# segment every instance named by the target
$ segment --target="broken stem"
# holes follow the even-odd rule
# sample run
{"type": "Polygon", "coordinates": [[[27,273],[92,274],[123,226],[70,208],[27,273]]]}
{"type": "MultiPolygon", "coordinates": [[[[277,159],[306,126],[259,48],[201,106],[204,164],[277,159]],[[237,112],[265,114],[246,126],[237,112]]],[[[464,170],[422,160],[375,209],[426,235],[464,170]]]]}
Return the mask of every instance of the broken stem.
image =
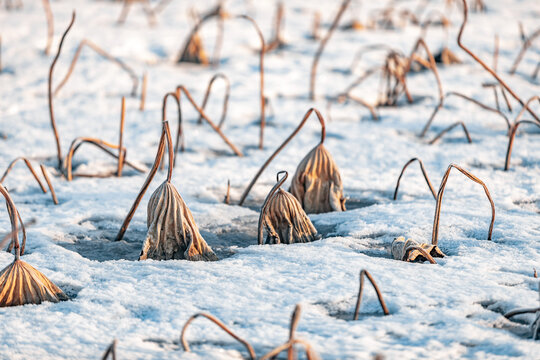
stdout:
{"type": "Polygon", "coordinates": [[[509,142],[507,148],[505,163],[504,171],[508,171],[510,166],[510,162],[512,151],[513,145],[518,128],[520,125],[526,123],[535,125],[540,128],[540,123],[530,120],[518,120],[512,127],[510,131],[509,138],[509,142]]]}
{"type": "Polygon", "coordinates": [[[534,40],[539,36],[540,36],[540,27],[523,42],[522,47],[511,68],[510,73],[512,76],[517,71],[517,67],[518,67],[526,52],[531,46],[534,40]]]}
{"type": "Polygon", "coordinates": [[[451,131],[453,129],[458,126],[461,126],[467,139],[468,143],[472,143],[472,139],[471,138],[468,130],[464,122],[460,121],[451,125],[444,129],[432,140],[428,143],[431,145],[435,143],[447,133],[451,131]]]}
{"type": "Polygon", "coordinates": [[[412,158],[406,163],[402,169],[397,181],[394,193],[393,200],[396,200],[398,195],[398,191],[401,179],[407,167],[415,161],[418,161],[421,170],[425,180],[430,190],[430,191],[436,201],[436,195],[435,190],[427,174],[427,172],[421,159],[417,158],[412,158]]]}
{"type": "Polygon", "coordinates": [[[374,289],[377,295],[380,304],[383,311],[384,315],[389,315],[389,311],[386,305],[381,292],[374,279],[370,273],[367,270],[363,269],[360,272],[360,283],[358,295],[353,320],[358,320],[359,313],[363,292],[364,283],[365,279],[363,278],[367,277],[374,289]]]}
{"type": "Polygon", "coordinates": [[[40,164],[40,167],[43,175],[46,181],[51,193],[52,199],[55,205],[57,205],[59,204],[55,191],[48,175],[48,173],[46,169],[43,164],[40,164]]]}
{"type": "Polygon", "coordinates": [[[0,183],[3,183],[5,179],[16,163],[20,160],[22,160],[26,165],[29,170],[39,185],[43,193],[46,193],[47,191],[45,187],[39,178],[33,167],[28,159],[24,157],[18,157],[11,162],[0,179],[0,183]]]}

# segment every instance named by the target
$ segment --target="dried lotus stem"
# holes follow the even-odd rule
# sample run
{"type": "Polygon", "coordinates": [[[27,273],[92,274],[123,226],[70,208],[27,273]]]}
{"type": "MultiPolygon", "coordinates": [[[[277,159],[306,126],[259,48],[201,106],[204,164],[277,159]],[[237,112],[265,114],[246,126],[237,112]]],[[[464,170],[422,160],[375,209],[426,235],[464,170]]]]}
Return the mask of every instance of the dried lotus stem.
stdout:
{"type": "MultiPolygon", "coordinates": [[[[524,105],[516,117],[513,123],[514,125],[518,122],[519,122],[523,115],[525,111],[525,107],[524,105]]],[[[533,101],[538,100],[538,101],[540,105],[540,96],[536,95],[537,96],[533,96],[527,100],[526,105],[529,106],[533,101]]],[[[540,123],[539,121],[538,123],[540,123]]]]}
{"type": "Polygon", "coordinates": [[[466,176],[466,177],[482,186],[491,206],[491,220],[488,232],[487,240],[492,240],[492,234],[495,218],[495,206],[493,202],[492,198],[487,187],[485,183],[472,174],[455,164],[450,164],[443,177],[438,191],[437,198],[432,236],[432,245],[437,245],[438,241],[440,214],[443,196],[450,172],[452,168],[456,169],[466,176]]]}
{"type": "Polygon", "coordinates": [[[314,40],[318,40],[320,39],[319,30],[321,22],[321,16],[320,12],[316,11],[313,16],[313,19],[311,31],[311,38],[314,40]]]}
{"type": "MultiPolygon", "coordinates": [[[[164,95],[162,103],[162,123],[166,123],[167,119],[166,117],[167,109],[166,107],[168,98],[171,97],[175,100],[177,106],[178,118],[178,124],[176,144],[174,148],[174,153],[175,155],[178,151],[179,142],[183,135],[182,113],[181,110],[179,92],[169,92],[164,95]]],[[[163,158],[161,161],[161,170],[163,170],[164,166],[163,158]]],[[[173,167],[176,165],[173,161],[173,167]]]]}
{"type": "MultiPolygon", "coordinates": [[[[18,214],[18,218],[20,223],[21,223],[21,230],[23,234],[23,244],[21,247],[23,249],[26,241],[26,235],[25,228],[27,228],[37,223],[36,218],[32,219],[25,224],[22,223],[21,219],[20,214],[18,214]]],[[[11,239],[13,235],[13,231],[11,231],[11,232],[5,235],[0,242],[0,249],[4,248],[4,247],[7,243],[11,239]]],[[[14,245],[11,241],[10,246],[10,248],[6,250],[10,253],[14,245]]],[[[25,255],[23,251],[21,251],[21,255],[25,255]]]]}
{"type": "Polygon", "coordinates": [[[123,5],[120,16],[117,21],[117,24],[120,25],[124,24],[131,6],[132,2],[138,1],[142,3],[143,9],[147,17],[148,22],[150,26],[154,26],[157,23],[154,10],[152,9],[148,0],[123,0],[123,5]]]}
{"type": "Polygon", "coordinates": [[[512,126],[510,130],[509,141],[506,154],[505,164],[504,171],[505,171],[509,170],[512,151],[513,145],[517,131],[520,125],[526,123],[535,125],[540,128],[540,123],[535,121],[529,120],[519,120],[512,126]]]}
{"type": "Polygon", "coordinates": [[[55,139],[57,150],[58,169],[62,171],[62,155],[61,146],[57,129],[54,115],[53,102],[52,81],[53,71],[56,63],[60,55],[62,47],[64,41],[66,36],[70,30],[74,23],[76,15],[75,11],[72,12],[72,18],[70,23],[64,32],[61,39],[59,44],[57,53],[51,64],[49,72],[48,83],[48,99],[50,118],[51,124],[55,139]]]}
{"type": "Polygon", "coordinates": [[[55,191],[51,182],[47,171],[43,164],[40,164],[40,167],[43,175],[46,181],[51,193],[52,199],[55,205],[57,205],[59,204],[55,191]]]}
{"type": "Polygon", "coordinates": [[[140,111],[144,111],[145,110],[145,106],[147,90],[147,81],[148,75],[147,77],[147,72],[144,72],[142,79],[142,85],[141,92],[139,109],[140,111]]]}
{"type": "Polygon", "coordinates": [[[463,130],[468,143],[472,143],[472,139],[471,138],[468,130],[465,124],[461,121],[460,121],[451,125],[444,129],[432,140],[428,143],[431,145],[435,143],[440,139],[447,133],[454,129],[455,127],[460,126],[461,126],[463,130]]]}
{"type": "MultiPolygon", "coordinates": [[[[212,87],[214,83],[217,79],[222,79],[225,84],[225,92],[220,120],[218,126],[221,129],[226,117],[227,113],[228,105],[230,94],[230,82],[227,76],[223,73],[218,73],[213,76],[208,84],[207,89],[202,102],[201,109],[204,111],[206,107],[212,87]]],[[[202,124],[202,115],[199,115],[198,124],[202,124]]]]}
{"type": "MultiPolygon", "coordinates": [[[[24,255],[26,242],[27,238],[26,227],[19,213],[18,210],[16,216],[20,224],[22,236],[22,243],[20,247],[20,256],[24,255]]],[[[16,244],[12,241],[6,251],[9,252],[13,251],[12,250],[15,245],[16,244]]],[[[10,217],[12,216],[11,209],[8,205],[7,207],[8,214],[10,217]]],[[[2,186],[3,188],[3,186],[0,182],[0,186],[2,186]]],[[[7,189],[5,189],[6,191],[7,193],[7,189]]],[[[1,245],[0,248],[2,247],[1,245]]]]}
{"type": "Polygon", "coordinates": [[[277,173],[276,178],[277,183],[276,183],[267,196],[261,208],[258,224],[258,244],[261,245],[263,244],[263,220],[268,204],[269,199],[271,199],[275,193],[283,184],[287,180],[288,176],[288,171],[281,171],[277,173]],[[285,175],[280,180],[279,178],[281,174],[285,175]]]}
{"type": "Polygon", "coordinates": [[[539,28],[532,34],[526,39],[522,45],[522,47],[511,68],[510,73],[512,76],[516,72],[518,67],[526,52],[531,46],[533,42],[536,38],[540,36],[540,28],[539,28]]]}
{"type": "Polygon", "coordinates": [[[53,40],[54,32],[54,25],[53,14],[51,9],[50,2],[49,0],[42,0],[42,2],[44,9],[47,21],[47,26],[48,30],[47,37],[47,43],[44,52],[47,55],[49,55],[53,40]]]}
{"type": "Polygon", "coordinates": [[[499,37],[496,33],[494,40],[494,47],[493,62],[492,67],[495,72],[497,72],[498,64],[499,51],[500,45],[499,37]]]}
{"type": "Polygon", "coordinates": [[[116,360],[116,351],[117,341],[115,338],[113,341],[106,350],[103,356],[102,355],[102,360],[107,360],[111,355],[112,359],[112,360],[116,360]]]}
{"type": "Polygon", "coordinates": [[[203,109],[200,108],[196,103],[190,93],[185,86],[181,85],[177,87],[176,93],[179,94],[182,92],[185,94],[189,101],[195,109],[202,117],[214,130],[224,141],[233,151],[237,156],[242,157],[243,155],[241,151],[230,141],[218,127],[214,124],[206,114],[203,109]]]}
{"type": "Polygon", "coordinates": [[[361,47],[356,53],[351,64],[349,72],[350,71],[352,74],[360,62],[362,57],[366,54],[370,52],[378,51],[382,50],[389,51],[394,51],[396,50],[386,44],[383,43],[379,44],[372,44],[364,46],[361,47]]]}
{"type": "Polygon", "coordinates": [[[319,60],[326,45],[337,26],[343,14],[352,0],[343,0],[337,13],[332,23],[330,28],[321,42],[314,57],[311,69],[310,79],[309,100],[315,100],[315,87],[317,67],[319,60]]]}
{"type": "Polygon", "coordinates": [[[262,356],[259,360],[266,360],[274,358],[282,352],[288,349],[291,349],[294,345],[299,344],[304,346],[305,350],[306,360],[316,360],[320,358],[313,349],[311,345],[307,341],[300,339],[293,339],[275,348],[266,354],[262,356]]]}
{"type": "Polygon", "coordinates": [[[116,237],[116,241],[122,240],[123,237],[134,215],[136,210],[140,203],[144,195],[155,175],[158,170],[161,160],[165,151],[165,141],[166,136],[165,125],[163,125],[162,131],[155,159],[152,167],[139,193],[136,198],[123,223],[116,237]]]}
{"type": "Polygon", "coordinates": [[[230,179],[228,179],[227,184],[227,189],[226,194],[224,199],[224,203],[228,205],[230,204],[230,190],[231,186],[230,183],[230,179]]]}
{"type": "Polygon", "coordinates": [[[262,173],[270,163],[281,151],[298,133],[302,128],[312,113],[315,112],[321,125],[321,139],[320,144],[323,144],[325,139],[326,133],[324,119],[321,114],[318,110],[314,108],[310,108],[306,113],[300,123],[294,131],[289,136],[274,152],[266,161],[259,170],[246,189],[242,195],[238,205],[242,206],[249,193],[251,189],[258,179],[262,173]]]}
{"type": "Polygon", "coordinates": [[[429,68],[433,73],[437,83],[439,95],[439,101],[442,101],[444,95],[441,82],[437,68],[435,60],[428,47],[424,40],[421,37],[416,43],[411,52],[405,71],[405,76],[410,72],[411,66],[416,52],[420,46],[424,48],[428,56],[429,62],[429,68]]]}
{"type": "Polygon", "coordinates": [[[211,321],[220,327],[224,331],[229,335],[242,344],[247,350],[251,359],[255,360],[256,358],[255,352],[253,348],[249,343],[238,336],[232,331],[223,323],[211,314],[203,313],[197,313],[189,318],[184,325],[181,334],[180,341],[185,352],[190,352],[189,344],[185,338],[188,326],[198,317],[204,317],[211,321]]]}
{"type": "MultiPolygon", "coordinates": [[[[293,341],[295,332],[297,328],[301,313],[301,305],[297,304],[291,316],[290,328],[289,333],[289,342],[293,341]]],[[[288,351],[288,360],[293,360],[295,359],[294,352],[294,348],[291,346],[288,351]]]]}
{"type": "Polygon", "coordinates": [[[282,48],[285,44],[283,40],[281,35],[281,31],[283,23],[284,13],[284,6],[282,1],[278,1],[277,5],[272,40],[269,41],[265,48],[265,52],[269,52],[278,49],[282,48]]]}
{"type": "Polygon", "coordinates": [[[485,110],[495,113],[501,116],[505,121],[509,129],[511,127],[510,122],[506,115],[500,111],[496,109],[486,105],[470,97],[460,93],[456,92],[448,92],[440,101],[434,110],[428,121],[419,136],[421,138],[425,136],[435,118],[439,111],[443,108],[444,104],[444,100],[451,96],[456,96],[466,100],[480,107],[485,110]]]}
{"type": "Polygon", "coordinates": [[[83,39],[79,44],[71,63],[67,73],[63,79],[56,88],[54,92],[54,96],[57,96],[59,92],[66,83],[73,72],[82,51],[85,46],[86,46],[93,50],[98,54],[104,58],[116,64],[123,70],[131,77],[133,83],[131,91],[131,96],[136,96],[139,80],[136,74],[133,69],[126,64],[120,59],[113,56],[104,50],[94,43],[87,39],[83,39]]]}
{"type": "Polygon", "coordinates": [[[394,193],[393,200],[397,200],[398,191],[401,179],[407,167],[415,161],[418,161],[421,170],[425,180],[435,200],[436,200],[436,195],[435,190],[428,176],[422,160],[418,158],[412,158],[405,164],[398,178],[395,189],[394,193]]]}
{"type": "Polygon", "coordinates": [[[461,25],[457,39],[458,45],[466,52],[487,71],[500,83],[502,87],[510,93],[514,99],[518,101],[521,105],[525,107],[530,114],[536,119],[534,120],[540,121],[540,119],[506,83],[498,76],[496,72],[492,69],[483,61],[463,44],[461,40],[467,22],[468,16],[468,6],[466,0],[462,0],[463,6],[463,21],[461,25]]]}
{"type": "Polygon", "coordinates": [[[125,120],[125,98],[123,95],[122,99],[121,108],[121,114],[120,127],[119,136],[118,155],[117,176],[120,177],[122,176],[122,172],[124,160],[124,157],[125,151],[123,151],[123,136],[125,120]]]}
{"type": "Polygon", "coordinates": [[[363,293],[364,281],[364,277],[367,277],[374,289],[377,295],[380,304],[383,311],[384,315],[389,315],[388,309],[384,301],[382,294],[375,281],[371,274],[367,270],[363,269],[360,272],[360,285],[353,320],[358,320],[359,312],[363,293]]]}
{"type": "Polygon", "coordinates": [[[40,187],[43,193],[46,193],[47,191],[45,187],[39,178],[33,167],[28,159],[24,157],[18,157],[12,161],[8,166],[4,173],[0,179],[0,183],[3,183],[9,173],[18,161],[21,160],[25,163],[28,169],[31,173],[40,187]]]}

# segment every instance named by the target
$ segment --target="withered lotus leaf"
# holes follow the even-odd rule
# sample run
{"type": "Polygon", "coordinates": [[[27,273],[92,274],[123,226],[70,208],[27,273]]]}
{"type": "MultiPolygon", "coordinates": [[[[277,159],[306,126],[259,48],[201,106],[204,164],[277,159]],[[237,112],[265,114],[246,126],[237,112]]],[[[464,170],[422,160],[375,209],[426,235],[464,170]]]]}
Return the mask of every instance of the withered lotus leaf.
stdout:
{"type": "Polygon", "coordinates": [[[201,38],[198,33],[194,34],[185,50],[180,58],[179,62],[186,62],[207,65],[209,64],[209,60],[202,43],[201,38]]]}
{"type": "Polygon", "coordinates": [[[434,262],[433,258],[437,257],[441,258],[445,256],[443,252],[435,245],[424,243],[419,243],[412,239],[406,239],[402,236],[394,239],[391,248],[393,258],[397,260],[401,260],[409,262],[422,262],[427,261],[434,262]]]}
{"type": "Polygon", "coordinates": [[[39,304],[45,301],[56,302],[69,299],[61,290],[44,275],[36,269],[27,263],[21,260],[16,260],[0,272],[0,307],[15,306],[27,304],[39,304]]]}
{"type": "MultiPolygon", "coordinates": [[[[267,231],[266,244],[277,244],[282,243],[286,244],[311,242],[320,239],[316,229],[302,208],[298,200],[290,193],[280,188],[287,177],[286,174],[283,179],[279,180],[268,196],[262,208],[259,223],[259,244],[262,244],[262,226],[264,225],[267,231]]],[[[281,171],[278,176],[282,173],[281,171]]]]}
{"type": "Polygon", "coordinates": [[[189,209],[173,184],[168,181],[164,181],[155,191],[152,195],[149,201],[147,211],[147,221],[148,231],[139,260],[150,259],[160,260],[179,259],[183,259],[195,261],[213,261],[218,259],[201,235],[189,209]]]}
{"type": "Polygon", "coordinates": [[[339,171],[331,155],[322,143],[311,150],[301,162],[298,166],[295,174],[292,180],[290,191],[300,202],[304,210],[308,213],[321,213],[335,211],[342,211],[346,210],[345,205],[346,200],[343,195],[343,187],[339,171]]]}

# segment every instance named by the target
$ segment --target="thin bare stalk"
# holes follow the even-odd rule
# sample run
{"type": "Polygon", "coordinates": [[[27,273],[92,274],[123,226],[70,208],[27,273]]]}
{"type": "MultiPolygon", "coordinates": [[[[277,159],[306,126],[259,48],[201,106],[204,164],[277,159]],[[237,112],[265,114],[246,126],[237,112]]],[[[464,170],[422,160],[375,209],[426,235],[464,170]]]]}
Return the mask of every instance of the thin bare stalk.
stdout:
{"type": "Polygon", "coordinates": [[[421,37],[416,43],[411,52],[408,63],[404,74],[408,74],[410,71],[412,63],[414,58],[413,56],[416,52],[420,46],[424,48],[428,56],[430,66],[429,67],[433,73],[435,77],[437,83],[439,95],[439,101],[443,101],[444,95],[442,85],[437,68],[435,60],[427,45],[421,37]]]}
{"type": "MultiPolygon", "coordinates": [[[[514,125],[518,122],[519,122],[523,115],[525,111],[525,107],[524,105],[516,117],[513,123],[514,125]]],[[[526,105],[529,106],[533,101],[537,100],[539,103],[540,105],[540,96],[536,95],[534,96],[533,96],[527,100],[526,105]]]]}
{"type": "Polygon", "coordinates": [[[142,78],[142,84],[140,100],[140,104],[139,109],[140,111],[144,111],[145,109],[145,105],[147,89],[147,72],[145,71],[142,78]]]}
{"type": "Polygon", "coordinates": [[[119,133],[118,157],[117,172],[117,176],[120,177],[122,176],[122,171],[124,160],[123,141],[123,136],[125,120],[125,97],[122,97],[121,110],[120,128],[119,133]]]}
{"type": "Polygon", "coordinates": [[[154,163],[139,193],[136,198],[123,223],[116,237],[116,241],[122,240],[125,233],[134,215],[136,210],[140,203],[145,193],[158,170],[161,160],[165,151],[166,133],[165,125],[163,123],[162,131],[154,163]]]}
{"type": "Polygon", "coordinates": [[[315,112],[321,125],[321,138],[320,145],[324,142],[326,134],[325,124],[324,119],[321,114],[318,110],[314,108],[310,108],[306,113],[298,126],[289,136],[274,152],[266,161],[259,170],[246,189],[242,195],[238,205],[242,206],[250,191],[253,186],[262,173],[270,163],[281,151],[298,133],[302,128],[312,113],[315,112]]]}
{"type": "MultiPolygon", "coordinates": [[[[211,79],[208,84],[203,100],[201,107],[204,112],[214,83],[218,79],[222,79],[226,85],[225,92],[222,109],[222,112],[218,126],[221,129],[226,117],[227,113],[228,105],[230,94],[230,82],[227,76],[223,73],[216,73],[211,79]]],[[[202,124],[202,117],[203,116],[199,115],[198,124],[202,124]]]]}
{"type": "Polygon", "coordinates": [[[58,133],[54,115],[53,102],[52,81],[53,71],[56,63],[60,55],[62,47],[64,41],[66,36],[70,30],[74,23],[76,15],[75,11],[72,12],[72,18],[70,23],[64,32],[61,39],[59,44],[57,53],[53,60],[50,67],[48,81],[48,99],[50,118],[51,124],[55,138],[57,150],[58,170],[62,171],[62,155],[61,146],[58,133]]]}
{"type": "MultiPolygon", "coordinates": [[[[36,219],[34,218],[29,221],[24,225],[21,221],[21,217],[18,213],[18,219],[22,226],[23,238],[23,249],[26,241],[26,236],[25,227],[27,228],[31,226],[36,224],[36,219]]],[[[11,232],[5,235],[4,236],[0,242],[0,249],[4,248],[7,243],[12,237],[15,231],[11,231],[11,232]]],[[[11,247],[5,251],[10,252],[11,252],[13,244],[11,241],[10,246],[11,247]]],[[[21,256],[25,253],[21,252],[21,256]]]]}
{"type": "Polygon", "coordinates": [[[8,192],[0,182],[0,193],[5,199],[12,228],[11,239],[11,244],[13,244],[15,248],[15,259],[18,260],[20,259],[21,251],[19,242],[18,237],[18,226],[17,222],[18,218],[17,219],[16,213],[18,216],[18,211],[15,206],[11,197],[8,192]]]}
{"type": "Polygon", "coordinates": [[[43,192],[44,193],[48,192],[47,191],[45,187],[39,178],[33,167],[28,159],[24,157],[18,157],[11,162],[0,179],[0,183],[3,183],[5,179],[9,173],[18,161],[21,160],[25,163],[28,169],[31,173],[40,187],[43,192]]]}
{"type": "Polygon", "coordinates": [[[535,121],[529,120],[519,120],[513,125],[510,131],[509,138],[509,142],[507,148],[505,163],[504,171],[508,171],[510,167],[510,162],[512,151],[513,145],[517,132],[518,129],[520,125],[526,123],[535,125],[540,128],[540,123],[535,121]]]}
{"type": "Polygon", "coordinates": [[[527,111],[538,121],[540,121],[540,118],[527,106],[525,104],[517,94],[498,76],[496,72],[492,69],[483,61],[464,45],[461,40],[467,22],[468,16],[468,6],[466,0],[462,0],[463,6],[463,22],[461,25],[457,40],[458,45],[466,52],[487,71],[510,93],[514,99],[518,101],[521,105],[526,107],[527,111]]]}
{"type": "Polygon", "coordinates": [[[273,196],[277,190],[281,187],[288,177],[288,171],[281,171],[277,173],[276,178],[277,183],[276,183],[267,196],[261,208],[260,214],[258,222],[258,244],[263,246],[263,220],[267,209],[267,205],[269,201],[273,196]],[[279,178],[281,174],[285,174],[281,179],[279,178]]]}
{"type": "Polygon", "coordinates": [[[226,194],[224,199],[224,203],[228,205],[230,204],[230,190],[231,186],[230,183],[230,179],[228,179],[227,183],[227,187],[226,194]]]}
{"type": "Polygon", "coordinates": [[[358,97],[349,94],[347,97],[348,98],[353,101],[368,109],[374,121],[378,121],[379,117],[376,111],[375,107],[374,107],[370,104],[364,100],[358,97]]]}
{"type": "MultiPolygon", "coordinates": [[[[24,255],[25,251],[25,247],[27,238],[26,227],[22,219],[20,214],[17,209],[17,211],[16,216],[20,224],[22,236],[22,241],[20,249],[20,256],[24,255]]],[[[6,251],[10,252],[12,251],[15,244],[12,241],[6,251]]],[[[8,216],[12,216],[10,207],[8,207],[7,206],[8,216]]],[[[4,186],[1,183],[0,186],[4,186]]],[[[36,219],[32,220],[31,221],[31,222],[35,220],[36,219]]],[[[0,247],[0,248],[4,246],[0,246],[0,247]]]]}
{"type": "Polygon", "coordinates": [[[417,158],[412,158],[405,164],[398,178],[395,189],[394,193],[393,200],[396,200],[398,195],[398,191],[401,179],[405,171],[409,165],[416,161],[418,162],[423,175],[432,195],[433,195],[434,199],[436,199],[436,195],[435,190],[427,174],[427,172],[421,159],[417,158]]]}
{"type": "Polygon", "coordinates": [[[185,94],[189,101],[195,109],[203,118],[214,130],[224,141],[231,149],[236,155],[242,157],[243,155],[241,151],[227,138],[224,134],[210,119],[206,114],[203,109],[198,106],[189,92],[185,86],[181,85],[177,87],[177,95],[181,92],[185,94]]]}
{"type": "Polygon", "coordinates": [[[495,206],[491,196],[487,187],[484,182],[472,174],[455,164],[450,164],[445,173],[443,177],[438,191],[437,198],[432,236],[432,245],[437,245],[438,243],[440,215],[441,208],[444,191],[452,168],[456,169],[466,176],[466,177],[482,186],[487,197],[490,203],[492,212],[490,225],[489,227],[487,240],[492,240],[492,234],[495,218],[495,206]]]}
{"type": "Polygon", "coordinates": [[[523,42],[522,47],[511,68],[510,73],[512,76],[516,72],[518,67],[526,52],[531,46],[534,40],[539,36],[540,36],[540,27],[523,42]]]}
{"type": "MultiPolygon", "coordinates": [[[[291,316],[290,328],[289,335],[289,342],[293,341],[295,332],[297,328],[301,313],[301,305],[297,304],[291,316]]],[[[294,347],[291,346],[288,351],[288,360],[294,360],[295,358],[294,347]]]]}
{"type": "Polygon", "coordinates": [[[470,97],[460,93],[456,92],[448,92],[438,104],[423,129],[419,136],[421,138],[425,136],[435,118],[439,111],[443,108],[444,104],[444,100],[451,96],[456,96],[466,100],[480,107],[485,110],[495,113],[501,116],[505,121],[509,129],[511,127],[510,122],[506,115],[500,111],[496,109],[486,105],[470,97]]]}
{"type": "Polygon", "coordinates": [[[394,51],[396,50],[386,44],[383,43],[379,44],[372,44],[364,46],[361,47],[356,53],[351,64],[349,72],[350,71],[352,74],[360,62],[362,57],[366,54],[370,52],[378,51],[383,50],[390,51],[394,51]]]}
{"type": "Polygon", "coordinates": [[[371,274],[367,270],[363,269],[360,272],[360,283],[358,295],[353,320],[358,320],[359,313],[363,292],[365,277],[367,277],[374,289],[377,295],[380,304],[383,311],[384,315],[388,315],[390,314],[379,288],[371,274]]]}
{"type": "Polygon", "coordinates": [[[262,356],[259,360],[266,360],[274,358],[282,352],[291,348],[297,344],[304,346],[305,350],[305,355],[307,360],[315,360],[319,359],[318,355],[315,352],[310,344],[306,341],[301,339],[296,338],[283,344],[275,348],[266,354],[262,356]]]}
{"type": "Polygon", "coordinates": [[[493,64],[492,66],[494,71],[497,72],[498,64],[499,48],[500,40],[499,42],[499,37],[496,33],[494,40],[494,47],[493,60],[493,64]]]}
{"type": "MultiPolygon", "coordinates": [[[[138,1],[142,3],[143,9],[147,17],[150,26],[154,26],[157,23],[155,15],[155,11],[152,9],[148,0],[138,0],[138,1]]],[[[117,25],[121,25],[125,23],[128,14],[132,3],[137,0],[123,0],[123,5],[120,16],[117,21],[117,25]]]]}
{"type": "Polygon", "coordinates": [[[106,360],[110,355],[112,358],[112,360],[116,360],[116,349],[117,341],[115,338],[112,343],[109,346],[102,357],[102,360],[106,360]]]}
{"type": "MultiPolygon", "coordinates": [[[[540,60],[537,64],[537,65],[534,71],[531,76],[535,81],[537,77],[540,72],[540,60]]],[[[1,62],[0,64],[0,73],[1,71],[1,62]]],[[[0,51],[1,53],[1,48],[0,51]]],[[[0,45],[1,47],[1,43],[0,45]]]]}
{"type": "Polygon", "coordinates": [[[265,52],[269,52],[281,48],[284,44],[281,34],[281,29],[283,24],[284,12],[284,6],[282,1],[279,1],[277,4],[275,19],[274,24],[274,28],[272,38],[268,43],[265,48],[265,52]]]}
{"type": "Polygon", "coordinates": [[[85,46],[89,47],[102,57],[116,64],[123,70],[131,77],[133,83],[131,92],[131,96],[135,96],[137,91],[139,80],[134,70],[121,60],[113,56],[104,50],[94,43],[87,39],[83,39],[80,43],[76,51],[69,68],[68,71],[63,79],[56,88],[54,92],[54,96],[57,96],[59,92],[67,82],[73,72],[82,51],[85,46]]]}
{"type": "Polygon", "coordinates": [[[42,0],[42,2],[44,9],[46,17],[47,23],[48,32],[47,33],[47,43],[44,52],[47,55],[51,54],[50,53],[50,49],[52,45],[54,33],[54,24],[53,15],[50,4],[50,0],[42,0]]]}
{"type": "Polygon", "coordinates": [[[45,167],[41,164],[40,163],[40,167],[43,175],[46,181],[51,193],[52,199],[55,205],[57,205],[59,204],[55,191],[51,182],[47,171],[45,167]]]}
{"type": "Polygon", "coordinates": [[[501,91],[503,98],[505,101],[508,111],[512,112],[512,108],[511,103],[510,103],[505,91],[503,87],[501,87],[501,91]]]}
{"type": "MultiPolygon", "coordinates": [[[[167,121],[166,114],[167,113],[166,108],[168,98],[171,97],[174,99],[177,105],[178,119],[177,142],[177,143],[173,150],[176,155],[178,142],[181,137],[183,133],[182,117],[181,112],[180,100],[178,92],[169,92],[164,95],[162,103],[162,123],[165,123],[167,121]]],[[[161,170],[165,169],[164,168],[164,162],[162,157],[161,170]]],[[[174,168],[174,161],[173,166],[174,168]]],[[[168,128],[168,123],[167,126],[168,128]]]]}
{"type": "Polygon", "coordinates": [[[330,28],[325,36],[321,42],[318,48],[313,61],[311,69],[310,81],[310,85],[309,96],[310,100],[315,100],[315,87],[317,67],[320,58],[326,45],[337,26],[343,14],[347,8],[351,1],[352,0],[343,0],[337,13],[330,28]]]}
{"type": "Polygon", "coordinates": [[[253,347],[249,343],[238,336],[232,331],[223,323],[218,319],[211,314],[203,313],[197,313],[189,318],[183,327],[181,334],[180,341],[183,347],[184,351],[190,352],[189,344],[185,338],[188,326],[198,317],[204,317],[211,321],[220,327],[224,331],[229,335],[242,344],[247,350],[251,359],[255,360],[256,356],[253,347]]]}
{"type": "Polygon", "coordinates": [[[454,129],[455,127],[460,126],[461,126],[463,130],[468,143],[472,143],[472,139],[471,138],[468,130],[464,122],[460,121],[455,123],[454,123],[441,131],[434,139],[429,142],[430,145],[433,145],[447,133],[454,129]]]}
{"type": "Polygon", "coordinates": [[[219,16],[217,20],[217,34],[216,43],[215,41],[213,56],[212,61],[212,65],[215,67],[219,66],[220,58],[224,35],[224,18],[223,16],[219,16]]]}

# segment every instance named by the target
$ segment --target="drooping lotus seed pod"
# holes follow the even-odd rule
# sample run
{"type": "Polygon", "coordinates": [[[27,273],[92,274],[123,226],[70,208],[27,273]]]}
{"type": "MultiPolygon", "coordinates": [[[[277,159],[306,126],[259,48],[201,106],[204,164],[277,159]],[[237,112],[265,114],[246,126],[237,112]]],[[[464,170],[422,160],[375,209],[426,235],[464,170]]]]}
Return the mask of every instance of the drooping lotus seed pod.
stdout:
{"type": "Polygon", "coordinates": [[[282,189],[281,186],[288,177],[287,171],[282,171],[277,174],[277,183],[270,192],[263,205],[259,219],[258,243],[263,244],[263,225],[267,231],[266,244],[277,244],[282,243],[286,244],[311,242],[320,239],[320,236],[301,206],[298,200],[290,193],[282,189]],[[285,174],[281,180],[279,178],[280,174],[285,174]]]}
{"type": "Polygon", "coordinates": [[[335,211],[342,211],[346,210],[345,205],[346,200],[343,195],[343,188],[340,173],[331,155],[321,143],[311,150],[301,162],[298,166],[295,174],[292,180],[290,191],[300,202],[304,210],[308,213],[321,213],[335,211]]]}
{"type": "Polygon", "coordinates": [[[419,262],[430,261],[431,263],[435,263],[434,257],[438,257],[441,258],[445,256],[439,248],[435,245],[424,243],[419,243],[412,239],[406,239],[402,236],[395,239],[392,243],[391,249],[393,258],[397,260],[401,260],[409,262],[419,262]]]}
{"type": "Polygon", "coordinates": [[[177,259],[214,261],[218,259],[201,235],[189,209],[173,184],[168,181],[166,181],[158,187],[152,195],[148,203],[147,220],[148,231],[139,260],[149,259],[162,260],[177,259]]]}
{"type": "Polygon", "coordinates": [[[17,216],[18,213],[12,200],[9,194],[0,183],[0,192],[6,200],[7,205],[10,210],[9,212],[12,228],[11,236],[15,249],[15,260],[0,272],[0,307],[15,306],[27,304],[39,304],[45,301],[55,302],[68,299],[66,295],[53,283],[43,274],[33,267],[20,259],[20,247],[18,239],[17,216]]]}

